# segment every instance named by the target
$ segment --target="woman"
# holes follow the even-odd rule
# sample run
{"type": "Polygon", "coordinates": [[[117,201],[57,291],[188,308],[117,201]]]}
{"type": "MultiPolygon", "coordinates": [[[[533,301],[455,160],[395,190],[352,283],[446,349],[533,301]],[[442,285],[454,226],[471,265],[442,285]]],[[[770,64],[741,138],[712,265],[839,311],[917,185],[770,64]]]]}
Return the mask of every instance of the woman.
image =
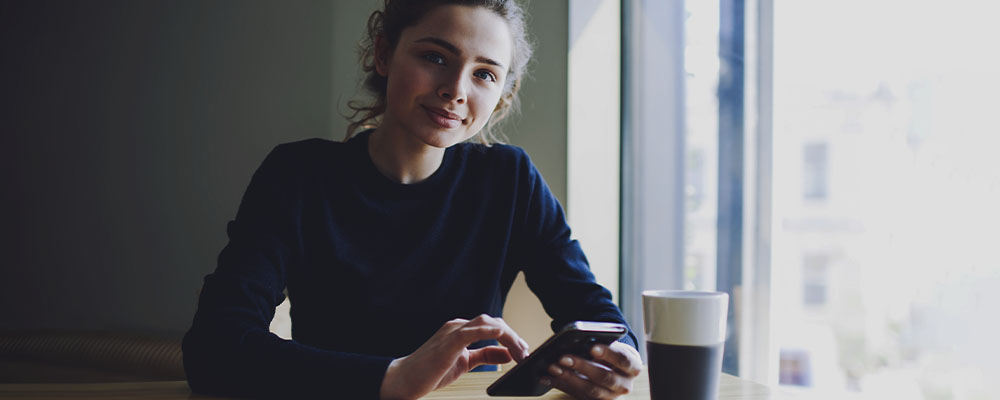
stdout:
{"type": "MultiPolygon", "coordinates": [[[[529,353],[526,343],[498,317],[517,272],[522,271],[557,327],[575,320],[625,321],[605,289],[596,284],[577,242],[572,240],[561,208],[522,149],[490,142],[488,125],[502,118],[512,105],[531,50],[526,40],[523,11],[512,1],[386,0],[384,11],[374,13],[369,21],[369,41],[362,58],[374,104],[353,106],[358,113],[343,144],[317,139],[277,146],[254,174],[235,219],[228,226],[230,241],[220,255],[216,271],[206,277],[193,326],[184,338],[184,363],[193,391],[261,397],[315,396],[394,399],[417,398],[446,385],[474,367],[522,360],[529,353]],[[284,341],[268,332],[268,325],[286,287],[293,304],[294,341],[284,341]],[[377,127],[351,136],[351,132],[366,123],[377,127]]],[[[621,343],[595,346],[593,361],[567,355],[542,381],[581,398],[612,398],[627,392],[642,367],[631,332],[621,343]]]]}

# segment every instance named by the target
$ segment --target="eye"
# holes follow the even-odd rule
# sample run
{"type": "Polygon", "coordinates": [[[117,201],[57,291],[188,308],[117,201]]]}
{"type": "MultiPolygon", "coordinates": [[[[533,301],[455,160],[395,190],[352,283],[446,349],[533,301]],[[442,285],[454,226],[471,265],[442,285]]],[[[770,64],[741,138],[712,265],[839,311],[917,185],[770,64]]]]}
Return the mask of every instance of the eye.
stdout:
{"type": "Polygon", "coordinates": [[[474,73],[474,77],[475,76],[481,79],[491,82],[496,82],[497,80],[495,75],[491,72],[487,70],[479,70],[474,73]]]}
{"type": "Polygon", "coordinates": [[[444,63],[444,58],[438,54],[434,53],[429,53],[422,55],[423,58],[431,63],[443,65],[445,62],[444,63]]]}

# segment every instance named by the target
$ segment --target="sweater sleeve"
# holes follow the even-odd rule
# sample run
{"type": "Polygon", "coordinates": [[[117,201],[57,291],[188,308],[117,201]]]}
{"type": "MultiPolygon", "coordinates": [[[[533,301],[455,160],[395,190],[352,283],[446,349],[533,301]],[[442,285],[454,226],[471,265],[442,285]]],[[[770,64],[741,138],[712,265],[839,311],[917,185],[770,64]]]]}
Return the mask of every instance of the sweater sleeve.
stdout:
{"type": "Polygon", "coordinates": [[[378,397],[382,379],[391,359],[376,356],[328,351],[278,337],[268,331],[276,306],[283,299],[288,267],[295,262],[299,244],[300,204],[296,182],[302,179],[293,167],[298,156],[287,148],[280,146],[270,153],[254,175],[245,193],[235,219],[228,224],[229,243],[219,255],[217,270],[205,278],[192,326],[183,339],[183,359],[189,386],[196,392],[218,395],[263,398],[316,397],[374,399],[378,397]]]}
{"type": "MultiPolygon", "coordinates": [[[[611,293],[596,281],[578,241],[571,238],[571,231],[565,219],[564,211],[529,158],[523,154],[519,190],[523,191],[522,199],[526,204],[522,225],[521,243],[525,250],[522,261],[527,285],[540,300],[547,314],[553,318],[552,329],[557,331],[567,324],[580,320],[616,322],[628,325],[621,311],[612,300],[611,293]]],[[[636,348],[637,340],[630,327],[628,334],[619,340],[636,348]]]]}

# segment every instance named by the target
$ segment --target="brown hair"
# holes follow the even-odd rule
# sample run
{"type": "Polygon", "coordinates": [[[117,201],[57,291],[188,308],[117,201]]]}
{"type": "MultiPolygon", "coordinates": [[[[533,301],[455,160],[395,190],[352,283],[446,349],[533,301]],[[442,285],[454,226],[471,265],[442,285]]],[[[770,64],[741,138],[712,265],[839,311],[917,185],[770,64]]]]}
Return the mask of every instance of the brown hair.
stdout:
{"type": "Polygon", "coordinates": [[[364,89],[375,98],[370,101],[351,100],[347,105],[354,113],[347,117],[350,122],[345,139],[352,137],[358,129],[377,126],[381,116],[386,110],[386,99],[387,79],[375,71],[376,38],[380,36],[390,50],[395,49],[403,30],[418,23],[431,9],[443,5],[458,5],[486,8],[505,19],[512,36],[513,49],[512,60],[502,95],[487,124],[482,131],[476,135],[480,143],[487,145],[502,142],[492,128],[518,106],[518,92],[533,50],[527,35],[526,24],[526,15],[522,7],[513,0],[384,0],[384,8],[372,13],[368,19],[366,36],[359,45],[360,59],[362,69],[366,75],[364,81],[364,89]]]}

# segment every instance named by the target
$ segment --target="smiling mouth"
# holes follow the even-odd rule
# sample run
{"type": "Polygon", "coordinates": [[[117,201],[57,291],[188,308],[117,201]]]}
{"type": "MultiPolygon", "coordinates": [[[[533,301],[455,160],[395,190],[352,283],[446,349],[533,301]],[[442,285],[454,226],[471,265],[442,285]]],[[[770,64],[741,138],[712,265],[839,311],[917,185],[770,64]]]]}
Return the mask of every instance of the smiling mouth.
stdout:
{"type": "Polygon", "coordinates": [[[431,121],[443,128],[454,128],[464,124],[464,119],[463,119],[457,115],[442,109],[433,107],[423,106],[428,116],[430,117],[431,121]]]}

